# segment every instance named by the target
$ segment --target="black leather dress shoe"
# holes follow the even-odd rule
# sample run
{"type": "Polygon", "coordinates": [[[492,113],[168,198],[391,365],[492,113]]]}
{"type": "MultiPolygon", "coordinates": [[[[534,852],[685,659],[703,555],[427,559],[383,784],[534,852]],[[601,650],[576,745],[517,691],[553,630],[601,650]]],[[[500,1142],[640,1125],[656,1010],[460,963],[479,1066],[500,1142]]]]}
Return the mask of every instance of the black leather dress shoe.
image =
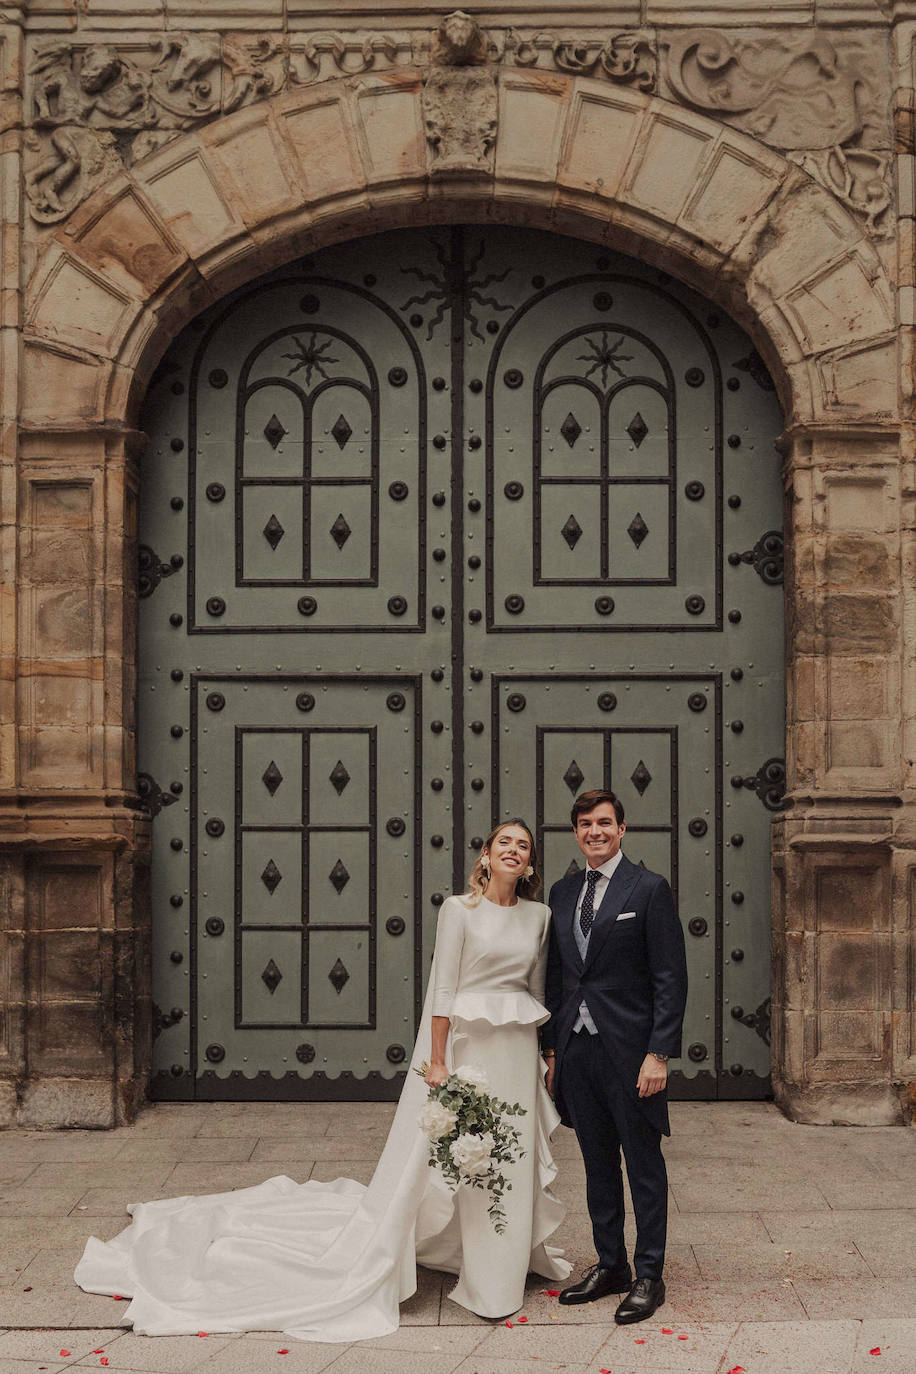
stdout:
{"type": "Polygon", "coordinates": [[[632,1274],[628,1264],[616,1269],[609,1269],[597,1264],[590,1268],[579,1282],[562,1290],[559,1295],[559,1303],[566,1305],[580,1304],[597,1300],[613,1293],[619,1293],[628,1289],[632,1282],[632,1274]]]}
{"type": "Polygon", "coordinates": [[[628,1324],[648,1319],[665,1301],[665,1289],[663,1281],[646,1278],[637,1278],[625,1299],[620,1303],[615,1314],[615,1321],[619,1324],[628,1324]]]}

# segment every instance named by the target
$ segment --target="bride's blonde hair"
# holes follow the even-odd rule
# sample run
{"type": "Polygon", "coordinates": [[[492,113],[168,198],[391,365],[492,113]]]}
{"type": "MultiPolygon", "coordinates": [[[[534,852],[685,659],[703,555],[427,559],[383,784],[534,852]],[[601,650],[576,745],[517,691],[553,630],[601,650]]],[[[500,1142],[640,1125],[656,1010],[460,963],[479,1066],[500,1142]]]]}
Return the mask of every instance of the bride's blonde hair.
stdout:
{"type": "Polygon", "coordinates": [[[519,817],[512,817],[501,822],[492,829],[483,844],[480,857],[476,861],[469,878],[469,895],[466,900],[466,905],[473,907],[479,904],[484,895],[489,879],[489,872],[482,862],[484,852],[488,853],[499,832],[508,826],[514,825],[523,829],[528,835],[530,842],[529,864],[533,871],[529,876],[522,876],[517,880],[516,890],[520,898],[536,899],[541,890],[542,880],[534,836],[526,821],[519,817]]]}

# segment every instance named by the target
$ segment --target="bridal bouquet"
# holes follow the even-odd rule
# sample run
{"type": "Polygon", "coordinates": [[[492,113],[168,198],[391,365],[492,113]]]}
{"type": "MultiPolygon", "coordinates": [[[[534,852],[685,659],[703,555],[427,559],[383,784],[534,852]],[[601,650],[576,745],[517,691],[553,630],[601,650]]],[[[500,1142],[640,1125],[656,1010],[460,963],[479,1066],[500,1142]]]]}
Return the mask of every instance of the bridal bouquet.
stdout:
{"type": "MultiPolygon", "coordinates": [[[[453,1071],[444,1083],[429,1089],[429,1096],[419,1115],[419,1125],[430,1141],[430,1168],[438,1165],[447,1181],[455,1188],[461,1183],[487,1190],[490,1195],[488,1213],[497,1235],[505,1230],[505,1214],[502,1204],[503,1194],[512,1187],[502,1171],[503,1165],[521,1160],[525,1152],[520,1147],[518,1130],[506,1118],[525,1114],[527,1110],[518,1104],[509,1104],[490,1095],[485,1071],[464,1065],[453,1071]]],[[[424,1078],[429,1066],[425,1063],[414,1071],[424,1078]]]]}

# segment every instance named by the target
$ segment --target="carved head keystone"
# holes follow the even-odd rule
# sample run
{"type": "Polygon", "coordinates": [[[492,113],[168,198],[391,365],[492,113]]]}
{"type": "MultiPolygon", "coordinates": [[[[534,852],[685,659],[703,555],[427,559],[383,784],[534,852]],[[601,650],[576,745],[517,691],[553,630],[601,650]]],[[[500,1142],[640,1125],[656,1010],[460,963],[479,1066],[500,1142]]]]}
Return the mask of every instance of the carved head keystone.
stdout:
{"type": "Polygon", "coordinates": [[[435,64],[445,66],[462,66],[480,64],[486,60],[487,50],[485,36],[475,18],[463,11],[458,10],[444,16],[435,35],[432,59],[435,64]]]}

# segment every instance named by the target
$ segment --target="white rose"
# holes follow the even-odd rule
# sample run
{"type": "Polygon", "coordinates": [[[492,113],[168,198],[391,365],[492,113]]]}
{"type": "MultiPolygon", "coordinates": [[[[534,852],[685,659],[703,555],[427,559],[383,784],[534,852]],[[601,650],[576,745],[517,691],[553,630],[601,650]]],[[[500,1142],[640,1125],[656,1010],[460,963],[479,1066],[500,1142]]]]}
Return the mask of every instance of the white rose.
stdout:
{"type": "Polygon", "coordinates": [[[471,1177],[486,1176],[490,1171],[494,1140],[490,1131],[479,1136],[465,1131],[450,1145],[449,1152],[460,1173],[465,1176],[471,1177]]]}
{"type": "Polygon", "coordinates": [[[449,1134],[454,1127],[458,1118],[456,1112],[445,1107],[436,1099],[429,1099],[421,1109],[418,1120],[421,1130],[432,1140],[437,1140],[449,1134]]]}
{"type": "Polygon", "coordinates": [[[458,1068],[454,1071],[457,1078],[461,1081],[481,1091],[485,1091],[489,1086],[488,1076],[484,1070],[471,1065],[467,1065],[458,1068]]]}

